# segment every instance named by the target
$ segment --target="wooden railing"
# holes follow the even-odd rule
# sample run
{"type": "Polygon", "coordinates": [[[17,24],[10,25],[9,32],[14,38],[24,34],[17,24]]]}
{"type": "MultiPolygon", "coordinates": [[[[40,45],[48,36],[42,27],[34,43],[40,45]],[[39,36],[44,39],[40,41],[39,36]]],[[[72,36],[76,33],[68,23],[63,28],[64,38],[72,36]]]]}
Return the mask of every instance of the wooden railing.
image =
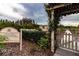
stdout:
{"type": "Polygon", "coordinates": [[[59,47],[60,47],[72,50],[77,51],[79,51],[79,40],[78,42],[79,39],[77,35],[69,34],[65,33],[65,34],[60,35],[62,34],[59,35],[58,43],[59,47]]]}

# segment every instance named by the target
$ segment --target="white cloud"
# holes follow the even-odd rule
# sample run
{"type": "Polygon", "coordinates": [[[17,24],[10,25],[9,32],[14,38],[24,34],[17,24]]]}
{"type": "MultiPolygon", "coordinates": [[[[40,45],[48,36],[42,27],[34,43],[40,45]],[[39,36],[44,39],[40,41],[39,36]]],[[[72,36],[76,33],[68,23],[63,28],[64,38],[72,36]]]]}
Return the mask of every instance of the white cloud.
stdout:
{"type": "Polygon", "coordinates": [[[68,21],[64,21],[59,23],[62,24],[65,26],[78,26],[79,24],[79,22],[74,22],[70,21],[72,22],[68,21]]]}
{"type": "Polygon", "coordinates": [[[13,17],[19,19],[23,18],[24,17],[24,13],[27,12],[28,12],[28,10],[24,8],[21,4],[11,3],[0,3],[0,14],[10,16],[8,17],[13,17]]]}
{"type": "Polygon", "coordinates": [[[46,12],[42,10],[41,10],[39,11],[38,11],[33,14],[33,18],[35,18],[37,23],[40,24],[44,25],[42,24],[48,24],[48,18],[46,12]]]}
{"type": "Polygon", "coordinates": [[[48,23],[47,19],[48,21],[47,15],[44,9],[43,8],[43,4],[26,4],[26,5],[14,3],[0,3],[0,18],[5,19],[13,20],[22,19],[24,17],[30,18],[35,20],[37,23],[42,24],[47,24],[48,23]],[[28,5],[28,6],[27,7],[27,5],[28,5]],[[29,9],[29,7],[30,7],[30,8],[29,9]]]}
{"type": "Polygon", "coordinates": [[[73,14],[65,16],[62,17],[60,23],[61,24],[65,25],[66,26],[71,26],[69,25],[75,26],[79,25],[79,13],[77,14],[73,14]]]}

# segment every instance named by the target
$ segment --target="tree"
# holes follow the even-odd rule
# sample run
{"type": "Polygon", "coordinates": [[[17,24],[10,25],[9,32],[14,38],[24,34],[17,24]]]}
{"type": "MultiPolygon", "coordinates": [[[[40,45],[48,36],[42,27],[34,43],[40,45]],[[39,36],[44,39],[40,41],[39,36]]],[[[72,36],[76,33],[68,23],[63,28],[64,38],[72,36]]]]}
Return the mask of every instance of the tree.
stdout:
{"type": "Polygon", "coordinates": [[[39,29],[39,25],[33,23],[35,22],[35,21],[31,19],[23,18],[24,19],[19,21],[18,19],[16,22],[7,20],[6,18],[6,20],[2,19],[0,21],[0,29],[4,28],[5,27],[13,27],[19,30],[20,28],[33,29],[39,29]]]}

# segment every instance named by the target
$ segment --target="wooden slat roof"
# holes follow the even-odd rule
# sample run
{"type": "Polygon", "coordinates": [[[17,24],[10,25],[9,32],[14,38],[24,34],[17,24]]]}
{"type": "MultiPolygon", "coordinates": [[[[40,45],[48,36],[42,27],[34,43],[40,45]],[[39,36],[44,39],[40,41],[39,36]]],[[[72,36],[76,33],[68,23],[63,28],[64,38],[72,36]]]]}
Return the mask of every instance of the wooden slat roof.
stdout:
{"type": "Polygon", "coordinates": [[[57,4],[55,3],[56,4],[51,3],[50,5],[49,3],[47,7],[46,7],[48,11],[53,10],[54,10],[56,14],[63,15],[71,14],[75,13],[79,13],[79,3],[68,3],[67,4],[65,3],[60,4],[62,3],[57,4]]]}

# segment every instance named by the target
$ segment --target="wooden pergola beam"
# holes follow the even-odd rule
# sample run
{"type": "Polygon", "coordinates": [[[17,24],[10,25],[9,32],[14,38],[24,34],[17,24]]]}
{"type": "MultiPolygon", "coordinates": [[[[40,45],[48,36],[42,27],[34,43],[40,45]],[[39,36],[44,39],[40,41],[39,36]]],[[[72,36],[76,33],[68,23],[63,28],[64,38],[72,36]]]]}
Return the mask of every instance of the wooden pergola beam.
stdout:
{"type": "Polygon", "coordinates": [[[63,7],[71,4],[60,4],[62,5],[53,6],[55,7],[46,8],[46,10],[52,10],[63,7]]]}
{"type": "Polygon", "coordinates": [[[64,15],[65,15],[68,14],[66,15],[70,14],[79,13],[79,9],[74,10],[66,11],[59,14],[64,15]]]}
{"type": "MultiPolygon", "coordinates": [[[[54,18],[56,18],[55,15],[58,15],[59,17],[65,15],[74,14],[75,13],[79,13],[79,4],[75,4],[71,3],[73,4],[67,4],[55,5],[52,4],[50,7],[50,5],[45,9],[48,11],[48,15],[51,15],[50,20],[53,20],[51,22],[55,20],[59,20],[54,18]]],[[[51,51],[54,52],[55,50],[54,51],[55,47],[56,46],[54,46],[56,42],[55,43],[56,39],[55,41],[56,37],[55,39],[55,33],[56,33],[52,28],[51,33],[51,51]]]]}

